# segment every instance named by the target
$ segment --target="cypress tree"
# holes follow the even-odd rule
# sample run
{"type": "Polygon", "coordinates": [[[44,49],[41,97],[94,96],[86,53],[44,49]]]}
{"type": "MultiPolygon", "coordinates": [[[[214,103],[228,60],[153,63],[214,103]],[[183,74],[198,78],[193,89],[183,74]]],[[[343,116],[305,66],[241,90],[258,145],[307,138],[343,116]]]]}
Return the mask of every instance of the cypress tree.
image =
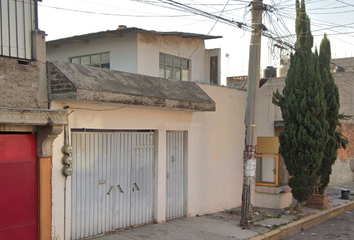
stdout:
{"type": "Polygon", "coordinates": [[[346,148],[348,141],[341,133],[337,128],[341,126],[339,120],[342,115],[339,114],[340,103],[339,96],[338,88],[335,82],[332,74],[330,70],[331,52],[330,42],[325,33],[320,45],[319,61],[320,63],[320,70],[322,81],[324,88],[325,97],[327,104],[326,118],[328,122],[328,139],[327,146],[324,153],[324,156],[321,167],[318,174],[318,181],[316,191],[316,193],[323,195],[326,187],[328,186],[330,179],[330,175],[332,171],[332,166],[335,162],[337,158],[337,152],[340,147],[346,148]]]}
{"type": "Polygon", "coordinates": [[[298,202],[298,207],[300,207],[300,203],[306,201],[313,194],[317,181],[317,175],[321,167],[324,156],[324,151],[327,146],[328,139],[327,134],[328,124],[326,118],[326,105],[324,89],[321,79],[319,63],[318,59],[311,50],[313,45],[313,37],[310,30],[310,20],[306,13],[305,5],[305,1],[302,0],[300,5],[299,0],[296,0],[296,29],[297,39],[295,47],[295,54],[291,56],[291,65],[289,69],[282,94],[277,91],[273,96],[273,103],[277,105],[281,108],[284,125],[283,130],[279,135],[280,146],[279,151],[284,158],[285,164],[290,175],[289,185],[292,189],[292,193],[294,197],[298,202]]]}

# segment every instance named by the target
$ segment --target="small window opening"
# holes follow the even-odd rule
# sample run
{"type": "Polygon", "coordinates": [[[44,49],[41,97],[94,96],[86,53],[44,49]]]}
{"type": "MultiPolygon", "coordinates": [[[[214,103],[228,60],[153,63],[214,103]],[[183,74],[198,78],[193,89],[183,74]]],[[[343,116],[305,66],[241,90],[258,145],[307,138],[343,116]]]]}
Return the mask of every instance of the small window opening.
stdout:
{"type": "Polygon", "coordinates": [[[18,64],[25,65],[29,65],[30,63],[30,61],[20,60],[18,60],[18,64]]]}

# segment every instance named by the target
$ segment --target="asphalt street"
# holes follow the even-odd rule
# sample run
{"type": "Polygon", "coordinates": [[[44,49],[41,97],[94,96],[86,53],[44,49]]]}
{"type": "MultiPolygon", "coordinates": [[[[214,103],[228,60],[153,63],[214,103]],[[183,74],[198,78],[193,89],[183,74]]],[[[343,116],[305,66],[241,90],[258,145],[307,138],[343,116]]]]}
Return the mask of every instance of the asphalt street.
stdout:
{"type": "Polygon", "coordinates": [[[311,240],[324,239],[347,240],[347,239],[354,240],[354,210],[351,210],[340,215],[334,218],[332,218],[318,225],[316,225],[308,229],[304,230],[300,232],[295,235],[285,238],[284,240],[290,240],[307,239],[311,240]]]}

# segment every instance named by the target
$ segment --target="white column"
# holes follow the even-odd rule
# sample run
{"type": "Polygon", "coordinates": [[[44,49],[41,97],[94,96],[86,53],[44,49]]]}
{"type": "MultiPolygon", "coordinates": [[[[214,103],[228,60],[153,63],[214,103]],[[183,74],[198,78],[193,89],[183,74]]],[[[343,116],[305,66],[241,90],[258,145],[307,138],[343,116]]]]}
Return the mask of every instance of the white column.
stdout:
{"type": "Polygon", "coordinates": [[[166,221],[166,130],[159,130],[156,134],[156,142],[155,167],[155,183],[156,188],[155,209],[155,221],[158,223],[166,221]]]}

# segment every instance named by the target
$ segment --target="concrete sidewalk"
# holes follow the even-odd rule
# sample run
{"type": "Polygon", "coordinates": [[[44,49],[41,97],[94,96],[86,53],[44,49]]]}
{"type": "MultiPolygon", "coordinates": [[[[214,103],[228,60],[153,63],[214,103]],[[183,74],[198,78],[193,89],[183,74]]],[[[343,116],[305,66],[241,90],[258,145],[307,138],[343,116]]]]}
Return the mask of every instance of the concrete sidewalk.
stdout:
{"type": "MultiPolygon", "coordinates": [[[[250,239],[256,240],[267,239],[280,239],[312,226],[351,209],[354,209],[354,201],[340,199],[341,195],[341,188],[350,189],[354,194],[354,182],[336,186],[328,187],[326,191],[329,195],[330,201],[330,208],[326,210],[321,210],[311,209],[304,206],[303,213],[299,214],[298,213],[285,210],[269,209],[256,208],[254,217],[255,227],[249,230],[243,230],[238,226],[240,219],[240,208],[220,212],[197,217],[174,219],[161,224],[152,224],[125,230],[118,231],[108,235],[92,238],[98,240],[144,240],[148,239],[157,240],[190,240],[188,239],[203,240],[250,239]]],[[[352,200],[354,195],[350,195],[352,200]]]]}

